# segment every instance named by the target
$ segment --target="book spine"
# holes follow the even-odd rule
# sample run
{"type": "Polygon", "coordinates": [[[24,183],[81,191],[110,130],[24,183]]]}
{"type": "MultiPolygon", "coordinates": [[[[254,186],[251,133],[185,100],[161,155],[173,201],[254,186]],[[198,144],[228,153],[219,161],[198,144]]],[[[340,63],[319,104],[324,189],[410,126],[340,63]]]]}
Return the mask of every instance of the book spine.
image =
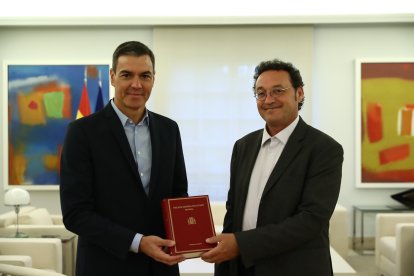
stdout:
{"type": "MultiPolygon", "coordinates": [[[[173,240],[172,225],[170,214],[169,202],[168,199],[163,199],[162,202],[162,212],[164,223],[164,227],[166,238],[166,239],[173,240]]],[[[170,247],[169,249],[168,247],[168,251],[171,255],[173,252],[173,248],[175,247],[170,247]]]]}

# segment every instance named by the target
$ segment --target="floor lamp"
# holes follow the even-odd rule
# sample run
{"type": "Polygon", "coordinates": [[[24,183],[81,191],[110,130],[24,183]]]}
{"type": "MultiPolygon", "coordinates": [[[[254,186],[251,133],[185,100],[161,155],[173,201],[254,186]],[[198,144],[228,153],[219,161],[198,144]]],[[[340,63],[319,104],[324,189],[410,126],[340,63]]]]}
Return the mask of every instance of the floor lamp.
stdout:
{"type": "Polygon", "coordinates": [[[26,205],[30,204],[30,195],[25,189],[19,188],[12,188],[5,193],[4,198],[4,204],[7,206],[14,206],[16,214],[16,232],[14,236],[16,238],[21,238],[28,237],[28,235],[23,233],[19,232],[19,218],[20,206],[26,205]]]}

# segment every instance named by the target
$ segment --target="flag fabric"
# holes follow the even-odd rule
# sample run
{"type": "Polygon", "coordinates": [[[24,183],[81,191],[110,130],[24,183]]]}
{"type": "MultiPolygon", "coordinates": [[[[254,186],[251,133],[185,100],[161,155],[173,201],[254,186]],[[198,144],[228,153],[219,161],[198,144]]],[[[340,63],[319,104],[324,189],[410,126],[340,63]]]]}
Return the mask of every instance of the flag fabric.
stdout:
{"type": "Polygon", "coordinates": [[[85,81],[78,109],[76,117],[76,119],[82,118],[82,117],[90,115],[91,113],[90,103],[88,94],[86,81],[85,81]]]}
{"type": "Polygon", "coordinates": [[[95,112],[96,112],[102,109],[104,106],[102,91],[101,81],[99,79],[99,88],[98,92],[97,97],[95,108],[95,112]]]}

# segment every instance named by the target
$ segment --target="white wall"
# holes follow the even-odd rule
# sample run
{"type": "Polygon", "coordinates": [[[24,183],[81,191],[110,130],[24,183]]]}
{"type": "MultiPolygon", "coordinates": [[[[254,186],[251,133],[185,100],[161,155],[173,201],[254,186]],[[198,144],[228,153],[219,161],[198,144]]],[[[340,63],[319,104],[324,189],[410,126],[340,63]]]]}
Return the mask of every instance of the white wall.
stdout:
{"type": "MultiPolygon", "coordinates": [[[[230,175],[229,171],[232,149],[235,141],[248,133],[264,127],[264,121],[258,114],[256,102],[253,96],[253,80],[254,68],[260,61],[278,58],[292,62],[300,69],[307,85],[306,96],[312,98],[311,82],[313,47],[313,26],[293,26],[251,26],[193,27],[155,27],[154,32],[154,50],[157,57],[155,93],[152,93],[151,100],[156,110],[162,110],[164,114],[176,120],[180,127],[189,184],[189,195],[208,194],[213,201],[226,201],[230,175]],[[298,37],[304,38],[302,43],[285,43],[294,40],[298,37]]],[[[311,107],[305,104],[300,114],[306,121],[311,122],[311,107]]]]}
{"type": "MultiPolygon", "coordinates": [[[[68,60],[79,61],[106,61],[111,64],[112,54],[116,46],[127,40],[139,40],[151,46],[152,42],[152,31],[150,28],[122,27],[59,27],[0,27],[0,62],[11,62],[52,61],[68,60]]],[[[31,205],[38,207],[46,207],[52,213],[60,213],[60,201],[58,191],[30,191],[31,197],[31,205]]],[[[5,172],[1,163],[0,180],[0,213],[6,211],[12,210],[12,208],[3,206],[4,191],[3,186],[3,177],[5,172]]],[[[0,118],[0,122],[2,122],[2,129],[0,137],[0,145],[5,144],[4,125],[4,118],[0,118]]],[[[3,115],[3,110],[7,105],[3,101],[3,97],[0,97],[1,102],[0,107],[3,115]]],[[[6,93],[3,81],[1,77],[0,82],[1,93],[6,93]]],[[[0,153],[2,157],[6,154],[1,146],[0,153]]]]}
{"type": "MultiPolygon", "coordinates": [[[[308,98],[306,104],[312,106],[313,125],[328,133],[336,139],[343,145],[345,152],[345,160],[343,170],[343,182],[339,201],[350,210],[351,206],[357,204],[393,204],[389,195],[402,189],[356,189],[354,182],[354,148],[355,144],[354,103],[354,58],[377,57],[414,57],[414,23],[402,24],[387,24],[316,25],[314,31],[314,42],[312,99],[308,98]]],[[[15,61],[48,60],[64,59],[83,60],[110,60],[114,48],[121,42],[128,40],[140,40],[152,47],[152,28],[137,26],[121,26],[113,27],[101,26],[19,27],[4,27],[0,28],[0,61],[6,61],[11,60],[15,61]]],[[[60,212],[59,196],[57,191],[32,191],[32,205],[46,207],[52,212],[60,212]]],[[[293,40],[285,41],[281,40],[280,43],[306,43],[300,36],[293,40]]],[[[0,204],[0,212],[12,210],[0,204]]],[[[0,187],[0,202],[3,202],[4,191],[0,187]]],[[[2,81],[0,79],[0,89],[4,93],[2,81]]],[[[0,143],[4,143],[4,137],[2,133],[0,143]]],[[[275,53],[280,58],[283,54],[275,53]]],[[[6,105],[1,103],[1,109],[6,105]]],[[[1,176],[6,172],[0,171],[1,176]]],[[[258,48],[251,51],[260,51],[258,48]]],[[[5,154],[2,149],[1,156],[5,154]]]]}
{"type": "MultiPolygon", "coordinates": [[[[339,202],[348,208],[351,216],[352,205],[396,205],[395,201],[391,199],[389,195],[405,189],[355,189],[355,126],[355,110],[355,58],[410,58],[414,61],[414,24],[378,25],[356,25],[321,25],[316,27],[314,31],[314,44],[313,93],[313,125],[318,128],[330,134],[342,144],[345,154],[344,159],[342,185],[339,202]]],[[[368,235],[373,235],[372,227],[374,215],[367,216],[368,235]]]]}
{"type": "Polygon", "coordinates": [[[162,17],[181,16],[193,16],[197,17],[202,16],[248,16],[303,15],[314,14],[318,15],[335,14],[374,14],[403,13],[413,9],[413,5],[411,1],[403,0],[394,0],[391,5],[388,0],[367,0],[363,1],[355,0],[342,1],[320,0],[315,0],[311,1],[305,0],[276,1],[262,0],[256,0],[253,2],[249,0],[214,0],[204,1],[182,0],[168,1],[170,0],[157,0],[147,1],[144,7],[141,1],[131,0],[125,0],[122,2],[124,9],[114,8],[113,5],[102,5],[101,0],[90,0],[86,1],[78,0],[73,0],[68,4],[62,3],[57,9],[55,0],[22,0],[18,1],[3,1],[0,16],[55,16],[124,16],[158,16],[162,17]]]}

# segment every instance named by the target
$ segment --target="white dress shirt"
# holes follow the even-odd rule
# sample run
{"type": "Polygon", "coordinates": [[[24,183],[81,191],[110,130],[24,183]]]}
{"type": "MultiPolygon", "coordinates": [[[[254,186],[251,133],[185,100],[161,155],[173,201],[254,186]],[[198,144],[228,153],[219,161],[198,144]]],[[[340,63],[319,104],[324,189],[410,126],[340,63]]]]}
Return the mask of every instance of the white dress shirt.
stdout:
{"type": "MultiPolygon", "coordinates": [[[[134,157],[144,190],[148,196],[149,190],[149,185],[151,168],[152,160],[152,147],[150,138],[148,110],[146,110],[144,117],[137,125],[130,119],[118,109],[113,100],[111,100],[111,104],[119,118],[122,124],[134,157]]],[[[130,247],[130,251],[138,253],[138,249],[143,235],[139,233],[136,233],[130,247]]]]}
{"type": "Polygon", "coordinates": [[[299,116],[287,127],[271,138],[265,127],[263,134],[261,145],[250,179],[243,220],[242,230],[248,230],[256,228],[258,212],[260,202],[264,188],[286,144],[289,138],[296,126],[299,120],[299,116]]]}

